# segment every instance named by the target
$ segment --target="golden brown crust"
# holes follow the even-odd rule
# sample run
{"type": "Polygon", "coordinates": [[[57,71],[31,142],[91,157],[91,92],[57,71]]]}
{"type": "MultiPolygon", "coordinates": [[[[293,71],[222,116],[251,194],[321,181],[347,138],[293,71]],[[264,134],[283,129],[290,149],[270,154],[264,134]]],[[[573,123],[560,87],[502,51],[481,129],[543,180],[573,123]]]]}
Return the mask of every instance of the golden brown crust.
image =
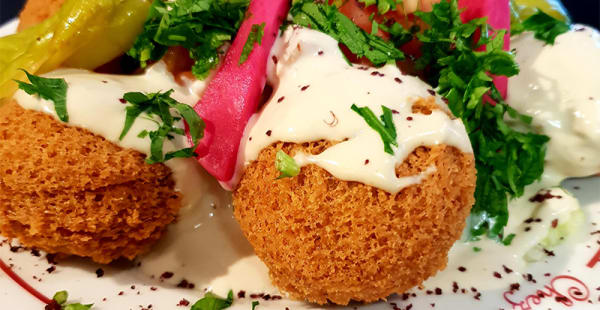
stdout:
{"type": "Polygon", "coordinates": [[[107,263],[120,257],[132,259],[149,248],[162,234],[166,225],[173,221],[181,205],[179,194],[175,192],[170,169],[162,164],[150,165],[144,163],[145,156],[137,151],[123,149],[108,141],[81,128],[69,127],[46,114],[24,109],[12,101],[0,108],[0,234],[10,238],[18,238],[24,245],[41,249],[51,253],[60,253],[89,257],[100,263],[107,263]]]}
{"type": "Polygon", "coordinates": [[[292,155],[300,151],[317,154],[331,146],[330,142],[320,141],[301,145],[285,143],[278,143],[263,150],[256,161],[249,165],[234,195],[235,215],[256,253],[268,265],[273,283],[294,298],[323,304],[329,302],[346,305],[350,300],[370,302],[385,298],[394,293],[401,293],[417,285],[446,266],[448,250],[460,236],[474,199],[475,175],[473,154],[464,154],[450,146],[421,147],[414,151],[396,171],[399,176],[416,175],[434,164],[438,170],[420,184],[406,188],[396,195],[364,184],[339,180],[320,167],[313,165],[303,167],[298,177],[276,180],[279,173],[274,167],[275,153],[281,149],[292,155]]]}
{"type": "Polygon", "coordinates": [[[51,16],[59,10],[65,0],[28,0],[25,5],[19,16],[19,20],[18,31],[20,31],[35,25],[41,22],[51,16]]]}

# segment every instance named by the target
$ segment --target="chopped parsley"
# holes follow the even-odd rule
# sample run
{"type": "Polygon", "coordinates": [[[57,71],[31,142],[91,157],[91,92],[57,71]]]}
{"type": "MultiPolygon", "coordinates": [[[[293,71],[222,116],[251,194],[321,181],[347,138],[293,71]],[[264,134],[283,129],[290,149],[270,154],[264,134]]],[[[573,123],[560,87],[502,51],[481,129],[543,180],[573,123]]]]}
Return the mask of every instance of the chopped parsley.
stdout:
{"type": "Polygon", "coordinates": [[[370,108],[366,107],[359,107],[354,104],[350,108],[357,113],[365,120],[367,124],[379,134],[384,144],[384,149],[386,153],[393,155],[394,153],[393,148],[392,150],[391,145],[398,146],[397,139],[397,134],[395,126],[393,122],[392,112],[389,108],[382,106],[383,113],[378,119],[370,108]]]}
{"type": "Polygon", "coordinates": [[[394,44],[372,34],[370,34],[362,30],[347,17],[339,11],[335,5],[330,5],[326,3],[316,3],[312,0],[300,0],[295,1],[290,11],[294,23],[298,25],[320,31],[330,36],[347,47],[352,53],[358,57],[365,57],[377,66],[398,60],[404,60],[404,54],[394,46],[394,44]]]}
{"type": "Polygon", "coordinates": [[[21,70],[25,73],[31,84],[16,80],[20,89],[31,95],[36,95],[43,99],[52,101],[54,103],[55,111],[59,119],[65,123],[69,121],[66,104],[66,98],[68,85],[64,79],[52,78],[45,78],[31,74],[25,70],[21,70]]]}
{"type": "Polygon", "coordinates": [[[535,38],[543,41],[549,44],[553,45],[557,36],[558,36],[569,31],[570,27],[568,23],[557,19],[540,10],[539,9],[536,13],[525,20],[522,23],[512,24],[511,34],[516,35],[526,31],[533,31],[535,38]]]}
{"type": "Polygon", "coordinates": [[[138,37],[132,47],[127,54],[140,62],[141,66],[145,67],[149,61],[156,61],[161,59],[170,46],[182,46],[190,51],[190,56],[195,62],[192,68],[192,73],[201,80],[208,76],[210,70],[216,67],[219,61],[219,50],[224,43],[233,39],[243,19],[250,1],[246,0],[178,0],[172,1],[154,0],[142,32],[138,37]]]}
{"type": "Polygon", "coordinates": [[[119,138],[121,140],[125,137],[138,117],[144,112],[151,120],[157,123],[158,129],[154,131],[142,131],[137,136],[141,138],[149,137],[151,140],[151,155],[145,160],[149,164],[159,163],[167,161],[173,158],[183,158],[195,156],[194,151],[198,142],[203,136],[204,122],[192,107],[177,101],[170,97],[172,90],[162,93],[157,93],[145,94],[138,92],[131,92],[124,94],[123,99],[130,103],[126,108],[126,117],[124,127],[119,138]],[[181,128],[174,126],[175,122],[184,119],[188,126],[193,145],[192,147],[168,153],[163,155],[163,147],[165,139],[173,139],[175,135],[185,135],[185,131],[181,128]],[[179,115],[175,117],[172,114],[173,109],[179,115]]]}
{"type": "Polygon", "coordinates": [[[90,304],[84,305],[80,303],[73,303],[67,304],[68,296],[68,295],[67,291],[60,291],[54,294],[52,301],[56,304],[55,305],[59,305],[61,310],[88,310],[92,308],[94,304],[90,304]]]}
{"type": "Polygon", "coordinates": [[[276,154],[276,158],[275,165],[277,169],[282,174],[277,178],[279,179],[291,177],[294,177],[298,175],[300,171],[300,167],[292,157],[288,155],[283,151],[279,150],[276,154]]]}
{"type": "Polygon", "coordinates": [[[362,3],[367,7],[371,6],[372,5],[376,5],[379,13],[381,14],[385,14],[391,10],[395,10],[397,6],[398,5],[403,3],[403,0],[358,0],[358,2],[362,3]]]}
{"type": "Polygon", "coordinates": [[[438,92],[448,100],[448,105],[454,115],[462,119],[471,140],[476,161],[477,179],[475,196],[476,200],[468,222],[472,240],[487,233],[489,237],[498,240],[503,240],[503,230],[508,220],[508,199],[523,196],[524,187],[539,179],[544,169],[544,163],[546,144],[549,140],[547,136],[516,130],[508,126],[505,118],[528,130],[532,118],[520,114],[505,103],[489,74],[508,77],[516,75],[520,70],[514,60],[514,55],[503,50],[503,38],[506,31],[499,31],[484,36],[476,43],[475,39],[477,30],[486,35],[490,29],[485,18],[475,19],[467,23],[462,23],[457,0],[452,0],[448,2],[444,1],[434,5],[432,13],[416,12],[430,27],[417,37],[423,42],[422,50],[423,56],[416,62],[421,68],[430,67],[435,73],[431,82],[437,86],[438,92]],[[496,104],[484,103],[488,95],[496,104]],[[482,46],[486,46],[486,51],[475,51],[482,46]]]}
{"type": "Polygon", "coordinates": [[[260,304],[259,301],[254,301],[252,302],[252,306],[251,310],[255,310],[256,307],[260,304]]]}
{"type": "Polygon", "coordinates": [[[228,294],[226,300],[210,292],[206,293],[204,297],[196,302],[191,308],[191,310],[220,310],[225,309],[231,306],[233,302],[233,292],[231,289],[228,294]]]}
{"type": "Polygon", "coordinates": [[[253,49],[255,44],[261,45],[264,34],[265,23],[264,22],[261,24],[256,24],[252,25],[251,30],[244,45],[239,62],[240,65],[246,61],[253,49]]]}

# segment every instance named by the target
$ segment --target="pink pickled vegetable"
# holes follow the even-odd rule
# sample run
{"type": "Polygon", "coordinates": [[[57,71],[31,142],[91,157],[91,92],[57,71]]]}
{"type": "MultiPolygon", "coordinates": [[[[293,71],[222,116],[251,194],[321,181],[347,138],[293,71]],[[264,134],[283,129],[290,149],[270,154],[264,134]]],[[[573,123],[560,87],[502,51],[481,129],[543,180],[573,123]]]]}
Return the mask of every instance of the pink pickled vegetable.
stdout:
{"type": "MultiPolygon", "coordinates": [[[[510,30],[510,11],[509,0],[459,0],[458,3],[460,8],[466,9],[461,16],[464,22],[477,18],[488,16],[488,22],[494,29],[499,30],[501,29],[510,30]]],[[[508,77],[494,77],[494,83],[504,98],[506,98],[508,83],[508,77]]],[[[504,49],[509,51],[510,45],[510,35],[507,33],[504,39],[504,49]]]]}
{"type": "Polygon", "coordinates": [[[266,82],[266,70],[269,53],[279,31],[279,27],[286,17],[290,4],[290,0],[252,0],[248,10],[247,19],[243,22],[233,43],[226,55],[223,64],[205,90],[201,99],[194,108],[206,123],[204,136],[196,150],[200,164],[212,175],[221,182],[227,182],[231,180],[235,171],[240,142],[249,118],[256,112],[262,92],[266,82]],[[253,25],[260,25],[265,22],[264,33],[261,45],[256,44],[245,62],[240,65],[240,58],[247,39],[253,25]]]}

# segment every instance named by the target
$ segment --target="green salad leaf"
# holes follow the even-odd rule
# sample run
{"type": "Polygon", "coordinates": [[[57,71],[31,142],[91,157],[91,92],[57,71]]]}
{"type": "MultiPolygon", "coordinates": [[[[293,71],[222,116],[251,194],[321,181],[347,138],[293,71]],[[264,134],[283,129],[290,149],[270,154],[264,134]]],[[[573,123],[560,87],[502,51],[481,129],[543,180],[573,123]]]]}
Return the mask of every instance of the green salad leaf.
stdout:
{"type": "Polygon", "coordinates": [[[125,124],[120,136],[120,141],[125,137],[138,117],[144,113],[157,123],[158,129],[154,131],[143,131],[138,134],[138,137],[143,138],[149,137],[151,140],[151,156],[145,160],[149,164],[160,163],[175,158],[185,158],[194,156],[195,147],[199,141],[203,137],[204,123],[201,117],[197,114],[193,108],[188,105],[178,102],[170,96],[174,90],[170,90],[163,93],[158,92],[156,93],[145,94],[140,92],[131,92],[124,94],[123,99],[131,104],[126,107],[126,115],[125,124]],[[175,127],[175,122],[184,119],[189,129],[193,143],[192,147],[186,148],[172,152],[163,155],[163,147],[165,139],[173,139],[173,135],[185,135],[185,131],[179,127],[175,127]],[[172,116],[173,109],[179,116],[172,116]]]}
{"type": "Polygon", "coordinates": [[[93,305],[94,304],[86,304],[86,305],[79,303],[67,303],[68,297],[68,292],[66,291],[60,291],[55,293],[52,300],[52,301],[56,303],[53,305],[57,305],[60,306],[60,309],[65,310],[87,310],[92,309],[93,305]]]}
{"type": "Polygon", "coordinates": [[[358,0],[358,2],[362,3],[367,7],[371,6],[372,5],[376,5],[379,13],[384,14],[390,11],[391,10],[395,10],[397,5],[402,4],[404,0],[358,0]]]}
{"type": "Polygon", "coordinates": [[[228,294],[226,299],[220,297],[210,292],[206,293],[204,297],[196,302],[191,308],[191,310],[220,310],[225,309],[231,306],[233,302],[233,291],[230,290],[228,294]]]}
{"type": "Polygon", "coordinates": [[[539,9],[536,13],[525,20],[522,23],[512,24],[511,34],[516,35],[526,31],[530,31],[534,33],[535,38],[552,45],[555,43],[555,39],[560,35],[569,31],[570,27],[568,23],[554,18],[540,10],[539,9]]]}
{"type": "Polygon", "coordinates": [[[30,95],[36,95],[43,99],[52,101],[54,104],[55,110],[59,119],[65,123],[69,121],[66,98],[68,85],[64,79],[52,78],[45,78],[31,74],[25,70],[23,70],[30,82],[30,83],[14,80],[18,83],[18,87],[30,95]]]}
{"type": "Polygon", "coordinates": [[[146,66],[149,61],[158,61],[166,52],[169,46],[182,46],[190,51],[190,56],[195,62],[192,68],[192,72],[197,78],[202,79],[206,78],[211,70],[216,67],[219,61],[219,50],[223,44],[233,39],[244,17],[250,1],[246,0],[178,0],[172,1],[154,0],[152,5],[142,33],[137,38],[132,48],[128,51],[128,55],[139,61],[142,67],[146,66]]]}
{"type": "Polygon", "coordinates": [[[389,154],[393,155],[394,153],[393,148],[392,150],[391,145],[398,146],[397,139],[397,134],[395,126],[393,122],[392,110],[382,105],[383,114],[378,119],[370,108],[366,107],[359,107],[354,104],[351,107],[351,109],[361,116],[369,126],[377,132],[380,136],[383,142],[384,146],[384,151],[389,154]]]}
{"type": "Polygon", "coordinates": [[[251,30],[243,47],[239,63],[240,65],[244,63],[247,59],[253,49],[255,44],[262,45],[262,39],[264,35],[264,31],[265,23],[258,25],[252,25],[251,30]]]}
{"type": "Polygon", "coordinates": [[[381,38],[362,30],[347,17],[339,11],[335,5],[330,5],[326,3],[316,3],[311,0],[299,0],[295,1],[290,11],[294,23],[304,27],[311,28],[327,34],[346,46],[352,53],[358,57],[365,57],[371,61],[376,66],[381,65],[398,60],[403,60],[404,56],[403,52],[396,48],[393,43],[386,41],[381,38]]]}
{"type": "Polygon", "coordinates": [[[443,1],[435,5],[432,12],[416,12],[430,27],[417,37],[423,42],[423,55],[417,62],[418,66],[431,68],[433,73],[431,83],[437,86],[438,92],[447,99],[449,107],[455,116],[462,119],[471,140],[476,162],[477,180],[475,196],[476,200],[469,219],[469,227],[473,239],[485,234],[494,239],[504,240],[503,230],[508,220],[508,199],[523,195],[525,186],[539,179],[544,169],[544,163],[546,144],[549,140],[547,136],[515,130],[506,123],[507,118],[527,129],[532,118],[520,114],[505,103],[501,95],[495,86],[489,74],[509,77],[518,74],[519,70],[512,54],[503,50],[503,39],[506,31],[492,31],[485,18],[476,19],[466,23],[461,22],[457,0],[443,1]],[[478,41],[475,40],[477,30],[484,34],[478,41]],[[485,46],[485,51],[477,51],[481,46],[485,46]]]}

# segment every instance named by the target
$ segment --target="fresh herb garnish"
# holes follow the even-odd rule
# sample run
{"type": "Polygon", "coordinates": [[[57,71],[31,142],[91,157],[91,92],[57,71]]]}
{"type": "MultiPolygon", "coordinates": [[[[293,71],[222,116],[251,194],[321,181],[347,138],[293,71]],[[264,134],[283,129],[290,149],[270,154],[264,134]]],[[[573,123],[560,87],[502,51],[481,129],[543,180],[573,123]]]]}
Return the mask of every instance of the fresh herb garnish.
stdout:
{"type": "Polygon", "coordinates": [[[480,252],[482,249],[479,247],[474,247],[472,248],[474,252],[480,252]]]}
{"type": "Polygon", "coordinates": [[[391,10],[395,10],[397,6],[398,5],[403,3],[403,0],[358,0],[358,2],[362,3],[367,7],[371,6],[372,5],[376,5],[379,13],[381,14],[385,14],[391,10]]]}
{"type": "Polygon", "coordinates": [[[392,61],[404,59],[404,54],[394,46],[394,44],[386,41],[381,38],[363,31],[348,18],[338,10],[336,6],[325,3],[316,3],[312,0],[299,0],[294,2],[290,12],[293,18],[294,23],[298,25],[320,31],[330,36],[346,46],[352,53],[358,57],[365,57],[371,61],[376,66],[385,64],[392,61]]]}
{"type": "Polygon", "coordinates": [[[252,302],[252,306],[251,310],[255,310],[256,307],[260,304],[259,301],[254,301],[252,302]]]}
{"type": "Polygon", "coordinates": [[[225,309],[231,306],[233,302],[233,292],[231,289],[228,294],[226,300],[210,292],[206,293],[204,297],[196,302],[191,308],[191,310],[220,310],[225,309]]]}
{"type": "Polygon", "coordinates": [[[226,42],[233,39],[243,19],[250,0],[204,0],[200,1],[186,0],[165,1],[161,0],[154,0],[152,5],[142,33],[137,38],[132,48],[128,51],[128,55],[138,60],[142,67],[146,67],[148,61],[156,61],[161,59],[170,46],[182,46],[190,51],[190,56],[195,62],[192,68],[192,72],[198,79],[204,79],[219,62],[218,50],[226,42]]]}
{"type": "Polygon", "coordinates": [[[505,120],[505,116],[523,128],[528,128],[532,118],[520,114],[505,103],[500,93],[495,86],[489,74],[511,77],[520,72],[512,54],[503,50],[503,38],[506,31],[498,31],[489,36],[490,27],[485,18],[475,19],[467,23],[462,23],[457,0],[448,1],[443,1],[433,6],[433,11],[428,13],[420,12],[415,13],[430,27],[417,37],[423,42],[423,57],[416,62],[421,68],[430,67],[435,74],[432,83],[437,86],[438,92],[448,100],[449,107],[456,116],[462,119],[470,138],[474,151],[477,172],[476,201],[468,221],[471,235],[473,239],[486,233],[491,239],[502,240],[503,230],[508,220],[508,197],[515,198],[523,195],[524,187],[539,179],[544,169],[544,163],[546,144],[549,140],[547,136],[513,130],[505,120]],[[486,96],[492,99],[497,104],[483,103],[486,96]],[[484,34],[478,42],[475,41],[477,30],[484,34]],[[480,46],[486,46],[486,51],[476,51],[480,46]]]}
{"type": "Polygon", "coordinates": [[[384,149],[386,153],[393,155],[394,153],[393,148],[392,150],[391,145],[398,146],[397,140],[397,134],[395,126],[393,122],[392,112],[389,108],[382,106],[383,113],[380,117],[380,119],[377,118],[372,110],[368,107],[359,107],[354,104],[351,107],[351,109],[361,116],[371,128],[378,132],[384,144],[384,149]]]}
{"type": "Polygon", "coordinates": [[[280,179],[290,177],[294,177],[298,175],[300,171],[300,167],[293,158],[281,150],[276,153],[276,158],[275,165],[277,170],[281,172],[281,175],[276,179],[280,179]]]}
{"type": "Polygon", "coordinates": [[[21,70],[25,73],[31,84],[16,80],[20,89],[31,95],[37,95],[43,99],[53,101],[56,113],[59,119],[65,123],[69,121],[66,105],[66,98],[68,85],[64,79],[52,78],[45,78],[31,74],[25,70],[21,70]]]}
{"type": "Polygon", "coordinates": [[[121,140],[125,137],[138,117],[143,113],[147,115],[158,124],[159,128],[154,131],[143,131],[138,134],[138,137],[143,138],[149,136],[151,140],[151,153],[150,157],[146,159],[146,163],[152,164],[167,161],[173,158],[183,158],[195,156],[194,151],[198,142],[203,136],[204,122],[192,107],[177,101],[170,97],[173,90],[170,90],[164,93],[156,92],[158,93],[145,94],[138,92],[131,92],[124,94],[123,99],[130,103],[126,108],[126,117],[124,127],[119,138],[121,140]],[[184,119],[188,126],[193,143],[192,147],[168,153],[163,156],[163,145],[165,139],[173,139],[173,135],[185,135],[184,129],[173,126],[175,122],[184,119]],[[174,109],[179,116],[175,117],[171,114],[174,109]]]}
{"type": "Polygon", "coordinates": [[[68,296],[68,295],[67,291],[60,291],[56,293],[55,294],[52,300],[59,306],[61,310],[88,310],[92,308],[94,304],[90,304],[84,305],[80,303],[75,303],[67,304],[68,296]]]}
{"type": "Polygon", "coordinates": [[[568,23],[557,19],[540,10],[539,9],[536,13],[525,20],[521,23],[513,24],[511,30],[511,35],[516,35],[526,31],[533,31],[535,38],[543,41],[549,44],[553,45],[557,36],[558,36],[569,31],[570,27],[568,23]]]}
{"type": "Polygon", "coordinates": [[[251,30],[244,45],[239,62],[240,65],[246,61],[253,49],[255,44],[262,45],[262,39],[264,35],[264,31],[265,23],[259,24],[261,25],[256,24],[252,25],[251,30]]]}

